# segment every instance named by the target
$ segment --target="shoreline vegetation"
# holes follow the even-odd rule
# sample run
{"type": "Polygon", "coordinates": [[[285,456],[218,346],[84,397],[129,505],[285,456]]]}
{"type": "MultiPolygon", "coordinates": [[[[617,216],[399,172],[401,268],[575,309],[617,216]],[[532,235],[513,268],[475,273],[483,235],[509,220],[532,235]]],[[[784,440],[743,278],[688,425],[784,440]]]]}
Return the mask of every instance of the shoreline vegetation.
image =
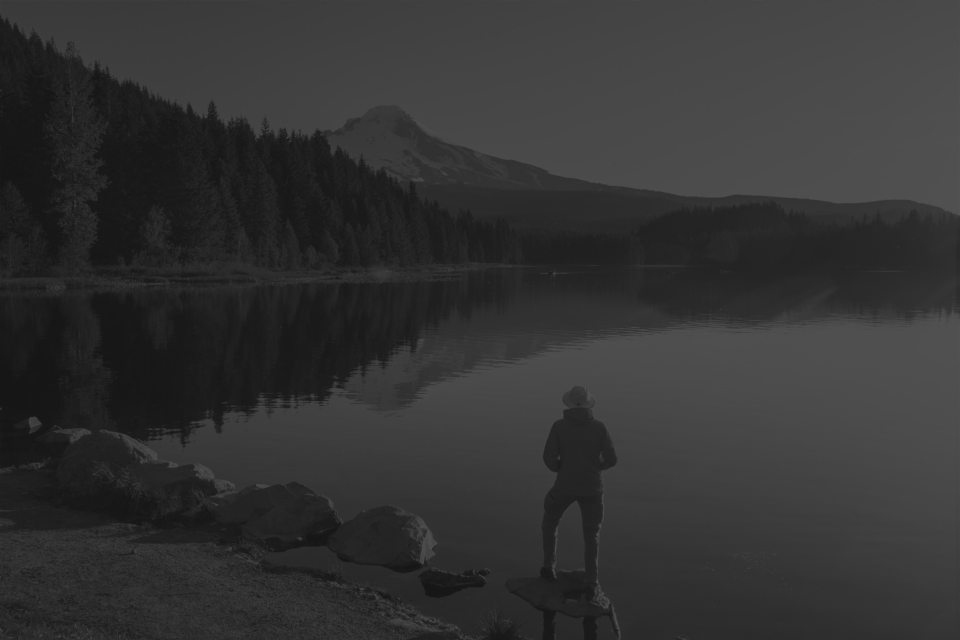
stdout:
{"type": "Polygon", "coordinates": [[[116,290],[152,287],[327,283],[363,283],[433,281],[458,277],[464,273],[481,269],[506,267],[515,265],[483,263],[423,265],[412,267],[338,267],[330,266],[316,270],[286,271],[275,271],[235,262],[214,263],[214,264],[177,267],[89,267],[86,272],[14,277],[0,277],[0,294],[25,291],[116,290]]]}

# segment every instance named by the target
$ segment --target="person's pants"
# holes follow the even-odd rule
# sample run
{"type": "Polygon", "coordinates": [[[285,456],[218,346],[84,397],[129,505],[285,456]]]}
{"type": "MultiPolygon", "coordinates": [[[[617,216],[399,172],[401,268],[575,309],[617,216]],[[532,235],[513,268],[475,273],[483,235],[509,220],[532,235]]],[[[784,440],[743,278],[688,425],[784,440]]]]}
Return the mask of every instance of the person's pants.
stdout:
{"type": "Polygon", "coordinates": [[[599,534],[603,518],[603,493],[589,496],[570,496],[551,488],[544,500],[544,514],[542,524],[544,558],[543,565],[552,569],[556,568],[556,558],[558,527],[564,512],[573,502],[577,502],[580,507],[585,548],[584,553],[585,583],[589,585],[598,585],[598,568],[599,534]]]}

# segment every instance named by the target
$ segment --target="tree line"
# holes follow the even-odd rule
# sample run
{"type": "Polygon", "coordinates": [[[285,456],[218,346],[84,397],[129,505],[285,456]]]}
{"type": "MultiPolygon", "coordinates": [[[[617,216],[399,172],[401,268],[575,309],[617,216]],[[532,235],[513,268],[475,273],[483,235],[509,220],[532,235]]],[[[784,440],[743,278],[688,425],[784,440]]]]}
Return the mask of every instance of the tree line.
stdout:
{"type": "Polygon", "coordinates": [[[692,264],[739,265],[759,267],[844,267],[910,269],[956,269],[960,242],[960,225],[955,215],[921,215],[915,210],[895,221],[886,222],[878,211],[873,217],[864,216],[850,224],[820,223],[804,213],[787,212],[775,201],[726,207],[681,209],[641,224],[636,234],[644,249],[647,264],[692,264]]]}
{"type": "Polygon", "coordinates": [[[520,233],[520,243],[523,255],[528,262],[537,264],[598,265],[637,265],[644,263],[644,249],[638,237],[631,234],[595,233],[595,234],[571,231],[541,230],[531,230],[520,233]]]}
{"type": "Polygon", "coordinates": [[[273,269],[293,269],[331,264],[351,266],[478,262],[517,263],[523,258],[518,237],[505,221],[477,220],[467,211],[453,213],[419,196],[414,184],[406,185],[329,145],[323,134],[273,129],[265,117],[256,130],[242,117],[224,121],[211,101],[203,114],[165,99],[134,82],[118,80],[102,65],[86,66],[72,43],[61,53],[52,40],[44,43],[34,31],[29,37],[6,19],[0,21],[0,135],[3,141],[0,174],[0,267],[9,272],[37,272],[53,262],[72,269],[92,264],[134,264],[157,266],[235,260],[273,269]]]}

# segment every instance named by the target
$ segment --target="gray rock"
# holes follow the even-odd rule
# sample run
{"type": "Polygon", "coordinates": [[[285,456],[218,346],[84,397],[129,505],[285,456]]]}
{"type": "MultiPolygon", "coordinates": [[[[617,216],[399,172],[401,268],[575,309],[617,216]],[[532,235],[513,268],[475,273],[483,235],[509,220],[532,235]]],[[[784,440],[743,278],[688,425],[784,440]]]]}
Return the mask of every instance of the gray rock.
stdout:
{"type": "Polygon", "coordinates": [[[203,465],[194,463],[183,465],[167,461],[158,460],[146,461],[132,468],[134,472],[145,486],[151,489],[162,489],[170,493],[184,493],[197,489],[208,495],[218,494],[225,490],[233,487],[232,483],[216,480],[212,471],[203,465]]]}
{"type": "Polygon", "coordinates": [[[38,437],[37,442],[41,443],[53,456],[58,457],[62,455],[69,446],[81,438],[91,434],[89,430],[81,428],[60,429],[55,426],[52,430],[38,437]]]}
{"type": "Polygon", "coordinates": [[[93,491],[97,485],[93,473],[97,463],[105,462],[118,467],[127,467],[158,459],[156,452],[137,440],[116,432],[101,430],[79,438],[67,447],[57,467],[57,480],[63,488],[73,492],[84,493],[93,491]]]}
{"type": "Polygon", "coordinates": [[[229,491],[216,494],[209,499],[208,504],[216,520],[222,523],[243,524],[243,535],[248,538],[261,540],[276,539],[284,543],[303,542],[318,542],[338,527],[342,522],[329,499],[296,482],[292,482],[285,485],[251,485],[238,492],[229,491]]]}
{"type": "Polygon", "coordinates": [[[342,560],[356,563],[383,566],[399,571],[413,570],[422,567],[434,554],[433,549],[437,543],[431,531],[420,517],[393,506],[382,506],[359,513],[353,520],[343,524],[330,538],[327,545],[342,560]]]}
{"type": "Polygon", "coordinates": [[[557,571],[557,581],[550,582],[540,577],[529,577],[511,578],[506,581],[506,589],[538,609],[558,612],[573,617],[594,617],[613,616],[613,607],[608,598],[602,594],[590,600],[584,594],[584,571],[557,571]]]}
{"type": "Polygon", "coordinates": [[[486,583],[486,576],[491,572],[487,569],[469,570],[460,573],[456,573],[429,567],[418,576],[426,595],[430,597],[444,597],[469,587],[483,587],[486,583]]]}
{"type": "Polygon", "coordinates": [[[16,432],[26,434],[34,434],[42,428],[42,424],[37,417],[30,417],[19,422],[13,425],[13,428],[16,432]]]}

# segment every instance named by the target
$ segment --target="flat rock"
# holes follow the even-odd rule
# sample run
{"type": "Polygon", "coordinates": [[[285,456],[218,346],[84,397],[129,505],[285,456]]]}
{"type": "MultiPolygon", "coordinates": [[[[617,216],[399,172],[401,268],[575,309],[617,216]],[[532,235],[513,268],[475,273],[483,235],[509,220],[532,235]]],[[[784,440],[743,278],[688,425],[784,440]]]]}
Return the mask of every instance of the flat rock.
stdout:
{"type": "Polygon", "coordinates": [[[576,618],[613,616],[613,607],[608,598],[602,594],[593,599],[588,599],[585,595],[584,571],[561,571],[557,571],[557,580],[552,582],[539,577],[527,577],[511,578],[506,581],[506,589],[540,610],[554,611],[576,618]]]}
{"type": "Polygon", "coordinates": [[[147,488],[164,490],[170,493],[185,493],[195,489],[202,491],[206,495],[213,495],[221,493],[225,489],[232,488],[232,483],[221,481],[217,482],[212,471],[203,465],[195,463],[180,465],[169,461],[151,460],[133,467],[133,471],[147,488]]]}
{"type": "Polygon", "coordinates": [[[483,587],[486,583],[486,576],[491,572],[487,569],[469,570],[460,573],[456,573],[434,568],[428,568],[418,576],[426,595],[430,597],[444,597],[470,587],[483,587]]]}
{"type": "Polygon", "coordinates": [[[105,430],[101,430],[79,438],[67,447],[57,467],[57,479],[62,487],[71,491],[82,493],[90,492],[97,487],[93,472],[97,464],[103,462],[119,467],[135,466],[145,462],[157,460],[157,453],[141,442],[123,434],[105,430]]]}
{"type": "Polygon", "coordinates": [[[81,438],[91,434],[89,430],[82,428],[77,428],[61,429],[54,427],[52,430],[38,437],[37,442],[41,443],[51,454],[57,457],[61,456],[69,446],[81,438]]]}
{"type": "Polygon", "coordinates": [[[437,543],[431,531],[420,517],[397,507],[386,505],[362,512],[353,519],[343,524],[329,539],[328,546],[342,560],[355,563],[383,566],[398,571],[410,571],[423,567],[434,554],[433,549],[437,543]]]}
{"type": "Polygon", "coordinates": [[[242,524],[243,535],[248,538],[261,540],[276,539],[283,543],[303,542],[308,544],[320,542],[340,525],[342,521],[334,508],[331,500],[296,482],[292,482],[285,485],[251,485],[238,492],[219,492],[208,500],[209,507],[218,522],[226,524],[242,524]]]}

